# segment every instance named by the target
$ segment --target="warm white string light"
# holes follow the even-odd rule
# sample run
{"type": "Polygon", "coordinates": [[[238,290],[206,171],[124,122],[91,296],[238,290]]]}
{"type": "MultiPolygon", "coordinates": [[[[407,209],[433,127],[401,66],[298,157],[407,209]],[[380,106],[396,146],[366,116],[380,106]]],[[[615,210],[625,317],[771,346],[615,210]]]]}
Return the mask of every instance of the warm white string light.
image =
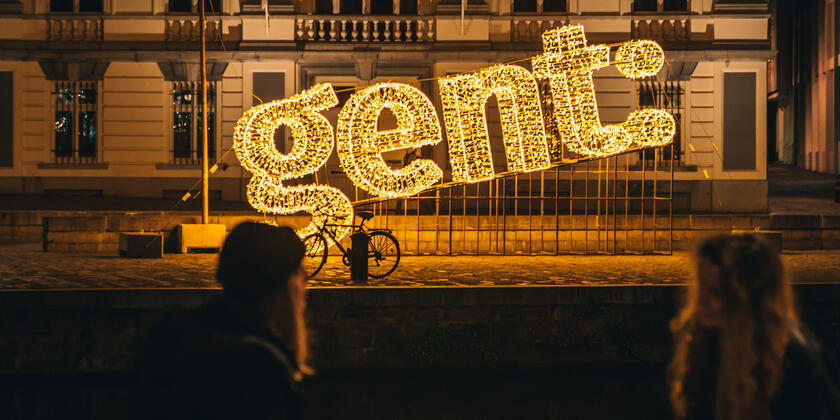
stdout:
{"type": "MultiPolygon", "coordinates": [[[[609,47],[604,45],[587,46],[583,26],[575,24],[543,33],[544,54],[532,60],[534,73],[515,65],[498,65],[467,74],[446,77],[439,80],[453,179],[459,182],[475,182],[493,178],[494,172],[485,112],[486,101],[493,95],[497,96],[508,168],[511,172],[530,172],[550,167],[549,149],[535,77],[549,80],[554,116],[563,142],[569,150],[586,156],[606,156],[627,150],[634,144],[641,147],[662,146],[672,141],[675,131],[674,117],[662,110],[648,109],[633,111],[624,123],[604,126],[600,122],[592,75],[595,70],[609,65],[609,47]]],[[[325,164],[333,148],[333,131],[327,119],[317,112],[339,104],[330,84],[318,84],[311,89],[289,98],[255,106],[241,116],[234,129],[234,150],[243,167],[254,174],[248,187],[248,202],[259,211],[275,214],[289,214],[302,211],[312,214],[312,223],[297,232],[302,236],[312,233],[323,223],[349,225],[353,219],[353,210],[349,199],[339,189],[323,185],[284,186],[282,182],[312,174],[325,164]],[[275,131],[281,124],[290,127],[295,142],[289,154],[280,154],[274,142],[275,131]]],[[[357,186],[379,197],[402,197],[420,193],[442,179],[442,170],[431,160],[419,159],[398,170],[390,169],[382,157],[383,152],[438,144],[442,138],[438,118],[427,96],[412,86],[395,83],[381,83],[361,90],[352,96],[339,115],[337,138],[339,159],[347,175],[357,186]],[[398,129],[377,131],[378,116],[387,107],[396,117],[398,129]]],[[[657,74],[664,62],[664,51],[653,41],[625,41],[616,52],[615,66],[626,77],[636,79],[657,74]]],[[[347,235],[350,227],[333,227],[337,239],[347,235]]]]}
{"type": "MultiPolygon", "coordinates": [[[[605,45],[587,46],[582,24],[555,29],[542,34],[545,54],[532,59],[534,74],[537,78],[549,80],[557,126],[567,147],[573,152],[590,156],[607,156],[627,150],[635,140],[640,146],[668,144],[672,139],[675,129],[673,117],[666,112],[658,110],[635,111],[625,123],[609,126],[601,126],[592,75],[595,70],[609,65],[609,47],[605,45]]],[[[616,65],[621,73],[630,78],[644,77],[656,74],[664,62],[664,52],[654,41],[629,41],[618,48],[616,65]]]]}
{"type": "Polygon", "coordinates": [[[413,86],[397,83],[380,83],[361,90],[354,94],[347,102],[340,113],[336,132],[337,152],[345,173],[358,187],[380,197],[401,197],[415,195],[428,188],[441,179],[443,172],[434,161],[427,159],[417,159],[399,170],[392,170],[383,159],[382,152],[438,144],[442,139],[440,125],[432,103],[424,93],[413,86]],[[384,108],[390,109],[396,118],[398,129],[377,132],[378,117],[384,108]]]}
{"type": "Polygon", "coordinates": [[[508,170],[518,172],[530,172],[550,167],[550,159],[540,103],[537,83],[532,74],[520,66],[500,65],[480,70],[475,73],[453,76],[440,79],[439,83],[449,146],[449,152],[453,181],[476,182],[493,178],[494,173],[485,109],[486,102],[491,95],[496,95],[499,109],[508,170]]]}
{"type": "MultiPolygon", "coordinates": [[[[258,211],[275,214],[290,214],[303,211],[312,214],[312,220],[308,226],[298,230],[298,234],[303,237],[316,231],[325,221],[330,224],[351,224],[353,217],[353,209],[349,199],[338,189],[326,185],[284,186],[282,182],[291,179],[300,178],[316,171],[325,164],[333,148],[333,130],[327,119],[316,111],[334,107],[338,101],[332,86],[328,84],[318,84],[311,89],[286,99],[274,101],[252,107],[237,122],[234,129],[234,147],[237,157],[245,169],[253,173],[247,191],[249,203],[258,211]],[[281,125],[290,127],[294,141],[291,152],[284,155],[277,150],[274,139],[275,130],[281,125]]],[[[334,227],[334,233],[339,240],[349,232],[349,227],[334,227]]]]}

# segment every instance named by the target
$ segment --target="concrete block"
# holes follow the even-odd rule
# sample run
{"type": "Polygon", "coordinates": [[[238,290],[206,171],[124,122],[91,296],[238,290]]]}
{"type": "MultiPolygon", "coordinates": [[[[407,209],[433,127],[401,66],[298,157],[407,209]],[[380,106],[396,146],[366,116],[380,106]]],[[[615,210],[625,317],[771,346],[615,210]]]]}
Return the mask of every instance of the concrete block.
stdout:
{"type": "Polygon", "coordinates": [[[226,236],[225,225],[219,224],[182,224],[178,226],[179,232],[179,248],[181,253],[186,253],[192,250],[202,249],[207,250],[213,249],[219,252],[226,236]]]}
{"type": "Polygon", "coordinates": [[[840,215],[822,215],[821,227],[824,229],[840,229],[840,215]]]}
{"type": "Polygon", "coordinates": [[[121,216],[110,216],[108,220],[108,230],[115,232],[130,232],[153,231],[158,231],[162,230],[164,224],[161,216],[156,216],[145,215],[137,216],[121,216]]]}
{"type": "Polygon", "coordinates": [[[822,219],[820,215],[774,215],[771,216],[771,228],[776,230],[783,229],[819,229],[822,223],[822,219]]]}
{"type": "Polygon", "coordinates": [[[119,256],[137,258],[162,258],[163,254],[163,235],[160,233],[119,233],[119,256]]]}

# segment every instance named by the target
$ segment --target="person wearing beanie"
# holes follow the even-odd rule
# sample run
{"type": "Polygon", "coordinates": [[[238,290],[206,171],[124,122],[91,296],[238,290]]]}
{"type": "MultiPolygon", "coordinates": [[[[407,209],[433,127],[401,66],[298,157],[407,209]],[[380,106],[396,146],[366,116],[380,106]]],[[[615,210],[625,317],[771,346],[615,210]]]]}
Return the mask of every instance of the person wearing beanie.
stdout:
{"type": "Polygon", "coordinates": [[[139,412],[146,418],[201,419],[301,419],[302,415],[300,380],[313,372],[307,361],[307,333],[304,321],[306,272],[301,264],[306,251],[304,245],[293,229],[260,223],[245,222],[233,229],[225,240],[219,257],[217,279],[223,288],[222,295],[199,309],[177,309],[163,317],[153,329],[140,353],[138,364],[141,392],[139,396],[139,412]]]}

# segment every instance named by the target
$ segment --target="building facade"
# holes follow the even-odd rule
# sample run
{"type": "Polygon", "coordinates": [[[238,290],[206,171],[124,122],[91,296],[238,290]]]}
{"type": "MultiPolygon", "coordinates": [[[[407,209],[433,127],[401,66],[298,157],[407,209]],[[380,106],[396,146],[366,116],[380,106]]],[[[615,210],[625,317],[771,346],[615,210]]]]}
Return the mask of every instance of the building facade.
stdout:
{"type": "Polygon", "coordinates": [[[838,24],[840,15],[833,0],[809,0],[794,2],[774,0],[771,4],[773,15],[777,17],[771,26],[771,41],[773,49],[778,51],[778,55],[771,61],[768,82],[769,104],[768,123],[771,133],[768,149],[771,159],[812,171],[838,174],[838,142],[840,138],[840,119],[836,115],[837,106],[840,95],[837,91],[839,40],[838,24]]]}
{"type": "MultiPolygon", "coordinates": [[[[372,0],[268,0],[267,14],[260,0],[206,0],[207,24],[209,156],[220,165],[211,178],[211,199],[242,201],[250,174],[239,167],[231,148],[234,122],[250,107],[263,101],[283,98],[325,81],[333,84],[343,103],[354,88],[382,81],[405,82],[423,89],[440,111],[439,91],[433,78],[541,55],[540,32],[567,24],[583,24],[590,44],[652,38],[664,47],[667,59],[656,85],[635,84],[611,66],[594,72],[601,121],[606,124],[624,121],[629,113],[655,96],[664,97],[676,119],[674,188],[683,195],[684,210],[695,212],[750,212],[766,210],[767,114],[767,63],[773,56],[769,35],[770,16],[767,1],[681,0],[372,0]]],[[[51,193],[180,198],[200,177],[199,29],[196,0],[0,0],[0,118],[0,193],[51,193]]],[[[490,100],[487,111],[496,167],[505,167],[495,102],[490,100]]],[[[334,153],[323,171],[333,185],[350,188],[334,153]]],[[[446,145],[423,148],[422,153],[447,170],[446,145]]],[[[277,145],[280,152],[291,150],[289,131],[278,130],[277,145]]],[[[386,160],[397,167],[406,161],[405,151],[387,153],[386,160]]],[[[323,112],[334,126],[340,107],[323,112]]],[[[382,115],[379,128],[388,127],[389,115],[382,115]]],[[[517,64],[530,68],[528,59],[517,64]]]]}

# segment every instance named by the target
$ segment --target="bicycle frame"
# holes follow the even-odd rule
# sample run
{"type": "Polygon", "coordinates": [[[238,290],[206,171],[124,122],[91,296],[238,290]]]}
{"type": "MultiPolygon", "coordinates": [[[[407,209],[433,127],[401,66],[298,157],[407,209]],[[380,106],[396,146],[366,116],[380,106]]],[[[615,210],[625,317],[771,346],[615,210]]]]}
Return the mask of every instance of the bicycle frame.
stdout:
{"type": "Polygon", "coordinates": [[[393,233],[391,229],[375,229],[365,228],[364,224],[366,220],[362,220],[362,221],[359,225],[351,224],[332,224],[324,223],[319,229],[319,233],[328,235],[332,240],[336,247],[340,250],[343,255],[346,255],[349,251],[342,246],[333,233],[328,227],[348,227],[352,228],[354,233],[361,231],[384,231],[389,233],[393,233]]]}

